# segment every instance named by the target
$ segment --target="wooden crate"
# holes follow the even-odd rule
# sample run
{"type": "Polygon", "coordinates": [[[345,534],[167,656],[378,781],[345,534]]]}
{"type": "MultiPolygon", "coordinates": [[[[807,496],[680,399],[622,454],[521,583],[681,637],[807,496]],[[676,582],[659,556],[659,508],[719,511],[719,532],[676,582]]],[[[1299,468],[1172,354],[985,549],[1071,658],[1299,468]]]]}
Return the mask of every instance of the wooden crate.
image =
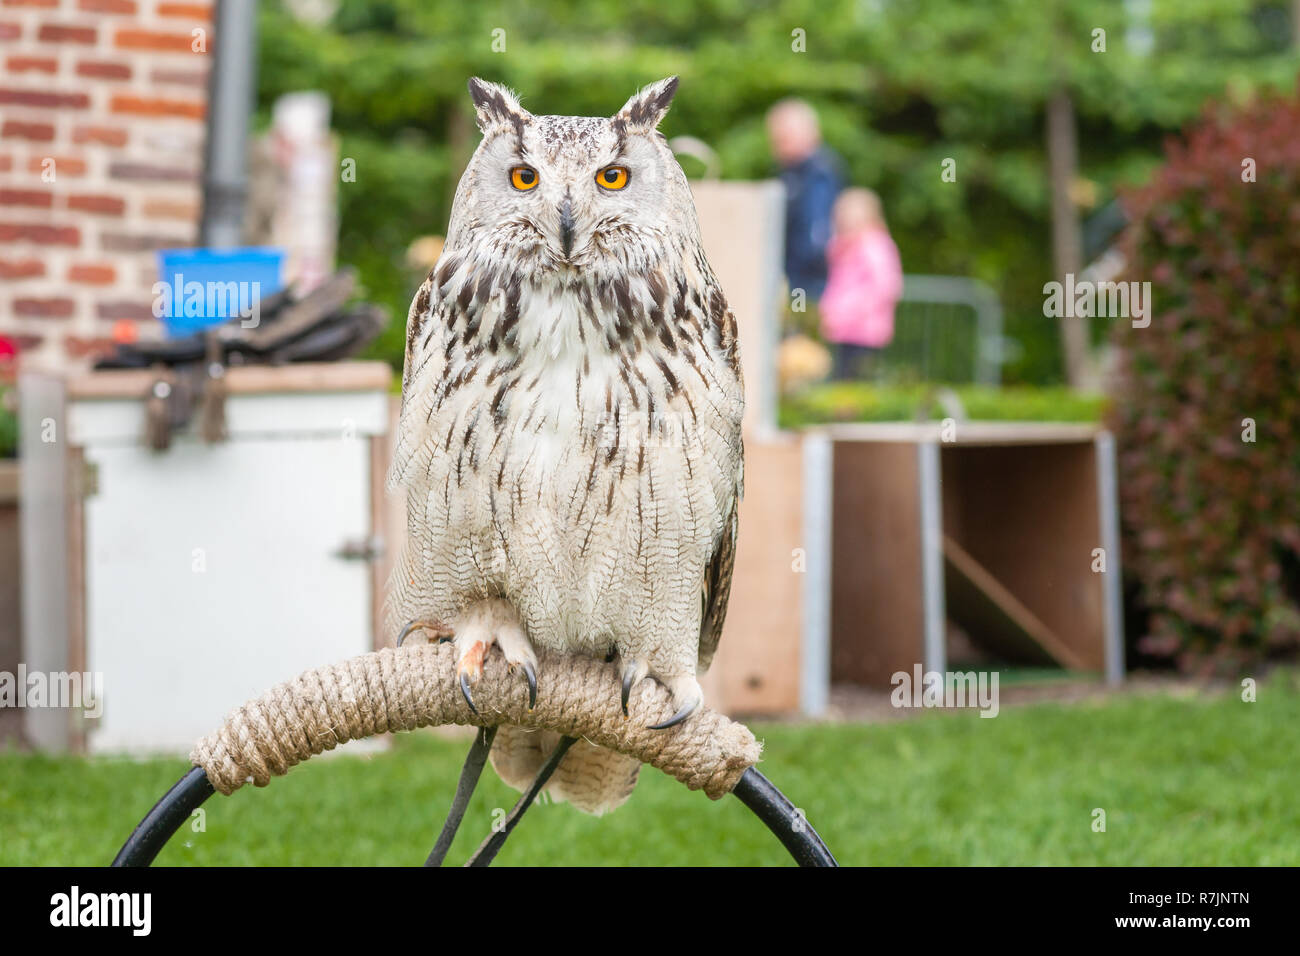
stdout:
{"type": "Polygon", "coordinates": [[[990,423],[958,423],[947,442],[941,425],[897,424],[833,426],[822,431],[832,443],[833,502],[830,634],[832,680],[887,688],[892,675],[922,664],[926,670],[945,671],[948,657],[947,622],[951,619],[1000,660],[1103,672],[1117,682],[1124,672],[1113,442],[1107,433],[1091,426],[990,423]],[[1099,568],[1099,548],[1104,554],[1104,573],[1099,568]]]}
{"type": "MultiPolygon", "coordinates": [[[[0,460],[0,673],[16,674],[21,656],[21,586],[19,518],[19,466],[17,462],[0,460]]],[[[0,744],[21,734],[21,715],[16,709],[0,708],[0,744]]]]}

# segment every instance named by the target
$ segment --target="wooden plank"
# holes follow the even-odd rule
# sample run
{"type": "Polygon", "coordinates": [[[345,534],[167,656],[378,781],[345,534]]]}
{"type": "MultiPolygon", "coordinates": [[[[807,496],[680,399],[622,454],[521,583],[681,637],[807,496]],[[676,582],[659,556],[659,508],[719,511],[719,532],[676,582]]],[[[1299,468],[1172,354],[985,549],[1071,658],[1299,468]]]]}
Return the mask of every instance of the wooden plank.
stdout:
{"type": "MultiPolygon", "coordinates": [[[[227,369],[226,382],[230,394],[389,390],[394,375],[387,363],[375,361],[362,362],[306,363],[271,366],[260,365],[234,366],[227,369]]],[[[89,372],[70,379],[66,385],[70,399],[143,398],[159,374],[153,369],[132,369],[89,372]]]]}
{"type": "Polygon", "coordinates": [[[800,705],[800,641],[803,576],[792,567],[795,550],[803,546],[802,497],[802,445],[795,435],[767,442],[746,434],[746,493],[740,507],[736,562],[724,631],[711,669],[700,679],[708,704],[731,715],[797,713],[800,705]]]}
{"type": "Polygon", "coordinates": [[[948,616],[967,631],[972,640],[1014,661],[1035,664],[1058,664],[1067,668],[1084,669],[1084,662],[987,570],[983,567],[951,538],[945,535],[943,539],[944,566],[948,616]]]}
{"type": "MultiPolygon", "coordinates": [[[[21,659],[30,671],[57,673],[69,671],[68,504],[69,447],[63,378],[41,372],[27,371],[20,374],[21,505],[20,522],[22,629],[21,659]],[[57,441],[43,441],[47,422],[55,423],[57,441]]],[[[27,742],[37,749],[61,752],[69,747],[67,712],[56,708],[26,708],[22,710],[23,732],[27,742]]]]}
{"type": "Polygon", "coordinates": [[[784,307],[782,293],[783,191],[779,181],[748,182],[696,180],[691,185],[705,253],[737,321],[740,350],[744,362],[746,403],[743,422],[747,434],[774,430],[776,420],[776,382],[775,357],[780,316],[784,307]]]}
{"type": "Polygon", "coordinates": [[[881,422],[877,423],[852,423],[818,426],[827,431],[838,441],[879,442],[938,442],[945,448],[956,446],[983,446],[1090,442],[1100,429],[1094,424],[1036,422],[960,422],[946,435],[942,422],[881,422]]]}
{"type": "MultiPolygon", "coordinates": [[[[86,460],[84,448],[72,446],[66,458],[67,476],[66,480],[67,576],[67,650],[68,672],[85,673],[88,669],[87,638],[84,497],[87,491],[86,460]]],[[[76,753],[86,753],[88,724],[80,712],[69,713],[70,726],[68,741],[69,749],[76,753]]]]}
{"type": "Polygon", "coordinates": [[[831,681],[888,687],[892,675],[924,662],[925,625],[922,568],[918,458],[915,444],[835,441],[833,451],[832,595],[831,604],[831,681]]]}
{"type": "Polygon", "coordinates": [[[946,447],[943,452],[946,532],[1059,639],[1086,670],[1101,671],[1104,666],[1104,602],[1103,575],[1092,572],[1093,549],[1101,546],[1094,442],[986,447],[946,447]]]}

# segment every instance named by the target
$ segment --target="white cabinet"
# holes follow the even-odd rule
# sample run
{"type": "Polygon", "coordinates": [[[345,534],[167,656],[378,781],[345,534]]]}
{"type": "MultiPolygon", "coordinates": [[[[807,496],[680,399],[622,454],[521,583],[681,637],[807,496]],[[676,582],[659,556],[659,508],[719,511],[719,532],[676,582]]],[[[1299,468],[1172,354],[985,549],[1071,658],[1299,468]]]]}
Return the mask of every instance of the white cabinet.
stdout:
{"type": "Polygon", "coordinates": [[[35,645],[62,639],[57,633],[28,633],[24,643],[47,661],[64,657],[68,668],[103,676],[103,714],[93,721],[68,714],[66,741],[60,741],[59,719],[28,714],[47,726],[30,735],[39,744],[108,752],[187,751],[196,739],[214,730],[231,708],[306,669],[373,650],[381,574],[382,484],[387,455],[389,369],[378,362],[228,370],[228,440],[208,445],[190,429],[177,433],[167,451],[154,452],[143,444],[145,395],[155,376],[145,372],[96,373],[67,383],[62,395],[64,439],[43,448],[26,440],[24,450],[48,459],[32,473],[63,471],[66,527],[45,529],[66,541],[66,581],[47,573],[43,586],[67,594],[65,651],[35,645]]]}

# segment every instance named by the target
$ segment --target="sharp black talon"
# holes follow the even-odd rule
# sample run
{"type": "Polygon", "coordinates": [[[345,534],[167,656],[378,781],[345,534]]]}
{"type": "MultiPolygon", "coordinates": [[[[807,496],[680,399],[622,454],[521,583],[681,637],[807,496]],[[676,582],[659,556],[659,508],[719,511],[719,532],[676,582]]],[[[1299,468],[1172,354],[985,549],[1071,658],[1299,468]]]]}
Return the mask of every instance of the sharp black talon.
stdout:
{"type": "Polygon", "coordinates": [[[416,631],[421,630],[429,630],[439,635],[438,640],[439,645],[452,637],[446,635],[446,629],[440,625],[424,621],[416,620],[408,623],[401,631],[396,642],[396,647],[401,647],[406,638],[416,631]]]}
{"type": "Polygon", "coordinates": [[[698,705],[696,704],[688,704],[666,721],[655,725],[649,725],[647,729],[656,730],[666,729],[674,726],[686,720],[694,712],[698,705]]]}
{"type": "Polygon", "coordinates": [[[467,672],[460,673],[460,687],[467,703],[473,713],[477,716],[479,713],[473,701],[467,672]]]}
{"type": "Polygon", "coordinates": [[[623,714],[625,717],[629,716],[628,705],[631,690],[633,683],[634,671],[629,670],[624,673],[622,680],[621,695],[621,705],[623,714]]]}
{"type": "Polygon", "coordinates": [[[535,668],[532,663],[527,661],[522,665],[529,687],[529,710],[531,711],[535,706],[537,698],[537,681],[535,668]]]}

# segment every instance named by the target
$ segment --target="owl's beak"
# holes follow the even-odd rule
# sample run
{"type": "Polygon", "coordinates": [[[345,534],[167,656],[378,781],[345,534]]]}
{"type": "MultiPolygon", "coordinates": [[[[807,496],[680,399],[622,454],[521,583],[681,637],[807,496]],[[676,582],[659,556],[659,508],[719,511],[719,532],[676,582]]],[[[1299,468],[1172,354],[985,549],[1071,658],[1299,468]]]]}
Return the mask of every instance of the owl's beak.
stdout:
{"type": "Polygon", "coordinates": [[[559,208],[560,220],[560,230],[562,247],[565,258],[569,258],[572,249],[575,229],[575,223],[572,212],[571,198],[567,193],[559,208]]]}

